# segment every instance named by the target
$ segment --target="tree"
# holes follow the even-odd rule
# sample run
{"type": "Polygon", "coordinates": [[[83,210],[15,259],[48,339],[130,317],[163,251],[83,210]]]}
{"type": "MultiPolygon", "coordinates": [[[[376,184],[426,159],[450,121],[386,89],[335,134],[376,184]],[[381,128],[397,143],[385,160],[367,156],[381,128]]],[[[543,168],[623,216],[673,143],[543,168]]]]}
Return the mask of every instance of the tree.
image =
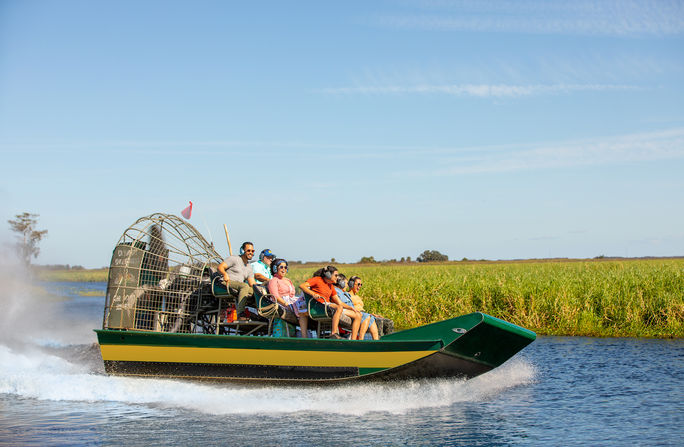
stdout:
{"type": "Polygon", "coordinates": [[[47,230],[40,231],[36,230],[38,214],[26,213],[15,215],[16,220],[8,220],[12,231],[18,233],[17,237],[18,241],[16,245],[19,254],[27,266],[30,265],[31,257],[36,258],[40,251],[38,244],[47,234],[47,230]]]}
{"type": "Polygon", "coordinates": [[[362,257],[359,262],[360,263],[362,264],[367,263],[374,263],[378,262],[373,258],[375,257],[372,256],[368,257],[362,257]]]}
{"type": "Polygon", "coordinates": [[[444,261],[448,261],[448,256],[442,254],[438,251],[434,250],[426,250],[418,256],[417,261],[420,262],[427,262],[444,261]]]}

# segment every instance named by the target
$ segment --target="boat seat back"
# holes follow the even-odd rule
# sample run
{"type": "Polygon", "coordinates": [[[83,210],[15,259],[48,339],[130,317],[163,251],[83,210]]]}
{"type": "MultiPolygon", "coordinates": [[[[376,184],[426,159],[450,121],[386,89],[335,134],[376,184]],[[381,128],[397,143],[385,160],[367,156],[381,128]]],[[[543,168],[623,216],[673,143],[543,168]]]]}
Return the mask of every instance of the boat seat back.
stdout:
{"type": "MultiPolygon", "coordinates": [[[[328,305],[320,302],[309,295],[305,293],[305,297],[307,301],[307,306],[310,317],[316,321],[330,321],[335,313],[334,309],[328,305]]],[[[344,328],[351,328],[352,324],[351,318],[343,314],[340,318],[340,326],[344,328]]]]}
{"type": "Polygon", "coordinates": [[[254,296],[257,307],[257,311],[259,315],[270,320],[275,318],[279,318],[293,324],[298,324],[298,320],[295,314],[289,309],[279,304],[272,295],[268,293],[265,285],[260,285],[256,284],[253,286],[254,296]]]}
{"type": "Polygon", "coordinates": [[[219,298],[231,297],[232,296],[226,284],[223,283],[223,278],[220,274],[214,276],[211,281],[211,290],[214,297],[219,298]]]}

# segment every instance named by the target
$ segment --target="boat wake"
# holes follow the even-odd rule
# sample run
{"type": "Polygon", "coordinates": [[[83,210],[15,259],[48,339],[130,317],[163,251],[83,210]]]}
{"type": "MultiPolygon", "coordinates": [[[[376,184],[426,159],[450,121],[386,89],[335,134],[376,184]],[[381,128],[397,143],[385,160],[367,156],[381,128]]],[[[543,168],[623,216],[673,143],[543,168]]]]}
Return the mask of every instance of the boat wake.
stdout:
{"type": "Polygon", "coordinates": [[[375,412],[399,414],[424,408],[448,406],[460,402],[484,401],[510,388],[534,382],[536,373],[534,366],[523,359],[514,359],[496,370],[471,380],[430,379],[382,383],[347,384],[335,386],[268,386],[190,382],[170,379],[116,377],[103,374],[97,345],[78,345],[55,349],[36,346],[18,351],[0,344],[0,393],[42,400],[104,402],[182,409],[217,415],[305,412],[320,412],[359,415],[375,412]]]}
{"type": "Polygon", "coordinates": [[[536,368],[530,362],[519,356],[490,372],[471,380],[429,379],[382,383],[352,383],[329,386],[246,385],[231,383],[192,382],[166,379],[105,376],[98,346],[94,341],[93,328],[98,326],[98,317],[76,321],[60,315],[58,302],[47,302],[19,283],[18,276],[3,273],[4,286],[0,298],[7,311],[0,318],[0,394],[41,400],[104,403],[116,403],[153,409],[172,409],[219,415],[296,413],[317,412],[357,415],[379,412],[401,414],[420,409],[449,406],[459,402],[473,402],[487,400],[508,389],[535,382],[536,368]],[[75,340],[88,340],[88,344],[75,344],[75,340]]]}

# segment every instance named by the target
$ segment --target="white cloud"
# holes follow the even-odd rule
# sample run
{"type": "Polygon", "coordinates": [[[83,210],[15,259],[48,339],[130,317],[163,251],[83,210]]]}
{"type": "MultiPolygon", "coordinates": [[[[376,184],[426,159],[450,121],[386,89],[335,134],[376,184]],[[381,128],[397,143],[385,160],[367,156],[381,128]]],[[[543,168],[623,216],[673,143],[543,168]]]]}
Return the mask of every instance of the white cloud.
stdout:
{"type": "Polygon", "coordinates": [[[388,14],[377,19],[379,25],[400,28],[486,32],[512,32],[542,34],[610,35],[617,36],[650,35],[676,35],[684,33],[684,3],[680,1],[643,0],[639,1],[621,0],[554,2],[535,0],[509,2],[503,1],[471,1],[446,1],[418,2],[415,12],[406,14],[388,14]]]}
{"type": "MultiPolygon", "coordinates": [[[[326,143],[322,142],[236,141],[197,141],[83,142],[68,144],[0,145],[0,150],[4,148],[17,153],[66,151],[77,153],[95,148],[103,152],[133,151],[137,153],[209,154],[224,153],[227,148],[258,148],[263,152],[281,153],[283,148],[290,149],[287,153],[300,155],[325,151],[325,158],[347,160],[374,160],[386,163],[389,158],[399,166],[418,166],[422,161],[431,160],[430,166],[438,165],[438,169],[431,168],[396,171],[392,175],[397,177],[444,176],[496,172],[504,172],[567,167],[684,159],[684,126],[659,131],[629,134],[609,137],[547,143],[477,146],[424,146],[326,143]]],[[[235,158],[246,152],[241,150],[234,153],[235,158]]],[[[322,188],[330,185],[308,185],[322,188]]]]}

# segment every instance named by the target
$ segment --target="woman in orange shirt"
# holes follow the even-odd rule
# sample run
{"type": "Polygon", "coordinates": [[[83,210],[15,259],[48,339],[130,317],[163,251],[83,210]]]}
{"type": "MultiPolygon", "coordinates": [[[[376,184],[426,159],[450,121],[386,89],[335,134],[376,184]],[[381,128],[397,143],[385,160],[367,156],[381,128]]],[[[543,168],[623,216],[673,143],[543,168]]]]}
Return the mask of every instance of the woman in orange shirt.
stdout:
{"type": "Polygon", "coordinates": [[[338,278],[338,271],[336,267],[332,266],[327,267],[317,270],[312,277],[300,285],[301,290],[315,299],[320,302],[328,305],[335,310],[332,320],[331,338],[339,339],[343,338],[339,335],[339,322],[340,318],[343,313],[352,319],[352,328],[351,339],[356,341],[361,323],[361,313],[355,310],[350,306],[343,303],[337,296],[334,286],[338,278]]]}

